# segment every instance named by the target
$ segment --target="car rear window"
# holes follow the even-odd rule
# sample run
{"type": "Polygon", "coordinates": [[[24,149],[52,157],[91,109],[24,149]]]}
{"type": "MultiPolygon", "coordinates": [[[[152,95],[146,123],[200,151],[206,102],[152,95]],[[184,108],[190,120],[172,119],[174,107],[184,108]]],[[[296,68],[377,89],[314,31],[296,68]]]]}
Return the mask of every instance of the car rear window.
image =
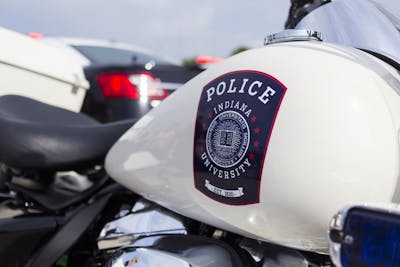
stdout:
{"type": "Polygon", "coordinates": [[[72,46],[82,54],[88,58],[93,64],[110,64],[127,65],[135,63],[141,65],[143,65],[149,62],[153,61],[157,64],[175,64],[164,59],[148,54],[131,50],[115,48],[95,46],[75,45],[77,46],[72,46]]]}

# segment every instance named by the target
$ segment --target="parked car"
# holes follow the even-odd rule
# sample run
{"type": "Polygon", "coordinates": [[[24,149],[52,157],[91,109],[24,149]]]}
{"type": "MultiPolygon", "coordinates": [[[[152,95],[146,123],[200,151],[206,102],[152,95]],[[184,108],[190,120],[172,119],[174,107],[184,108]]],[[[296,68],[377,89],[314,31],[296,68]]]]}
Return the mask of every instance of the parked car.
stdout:
{"type": "Polygon", "coordinates": [[[164,99],[179,87],[203,70],[196,68],[189,68],[182,66],[176,61],[156,55],[142,48],[122,43],[111,41],[87,39],[65,38],[45,37],[41,41],[63,50],[78,59],[90,84],[90,89],[87,94],[83,105],[82,111],[103,122],[129,118],[139,118],[164,99]]]}
{"type": "Polygon", "coordinates": [[[1,41],[0,50],[0,95],[12,94],[25,96],[36,99],[43,102],[61,107],[74,111],[80,112],[89,84],[85,77],[81,64],[73,58],[58,49],[33,40],[25,35],[0,27],[0,37],[1,41]]]}

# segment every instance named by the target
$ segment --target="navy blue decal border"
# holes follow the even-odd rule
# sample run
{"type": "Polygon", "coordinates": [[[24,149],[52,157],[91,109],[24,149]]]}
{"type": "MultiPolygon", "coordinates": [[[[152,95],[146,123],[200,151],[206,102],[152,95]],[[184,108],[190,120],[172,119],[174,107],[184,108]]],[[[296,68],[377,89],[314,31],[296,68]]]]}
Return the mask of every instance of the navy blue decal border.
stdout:
{"type": "Polygon", "coordinates": [[[226,73],[214,79],[205,85],[200,96],[196,117],[193,147],[193,167],[194,187],[208,197],[220,203],[237,206],[255,204],[260,202],[261,181],[264,162],[275,122],[287,88],[276,78],[268,74],[253,70],[241,70],[226,73]],[[258,103],[266,100],[267,95],[250,96],[250,92],[256,92],[248,89],[248,94],[234,95],[219,97],[221,102],[232,102],[231,108],[212,114],[213,107],[204,99],[211,101],[211,96],[217,98],[216,94],[211,95],[206,89],[217,88],[218,81],[226,84],[226,88],[241,88],[233,86],[232,80],[239,81],[241,79],[243,88],[253,82],[253,88],[261,89],[261,83],[272,87],[276,97],[270,102],[271,106],[266,114],[269,119],[262,120],[265,110],[265,105],[258,103]],[[240,129],[242,143],[236,146],[239,156],[225,160],[223,152],[221,157],[213,149],[215,145],[230,147],[234,133],[229,129],[225,131],[223,126],[219,127],[223,123],[231,125],[236,129],[240,129]],[[246,153],[252,150],[254,132],[266,135],[265,143],[257,141],[257,148],[263,148],[263,152],[258,150],[248,154],[249,158],[243,157],[242,152],[246,153]],[[248,109],[235,110],[233,107],[236,100],[243,107],[241,100],[245,100],[245,105],[248,109]],[[226,176],[238,174],[237,179],[221,178],[221,171],[226,176]],[[216,142],[213,138],[213,132],[219,132],[219,138],[216,142]],[[243,173],[234,166],[248,167],[243,173]],[[246,136],[250,145],[246,146],[246,136]],[[210,164],[205,168],[205,162],[210,164]],[[257,118],[261,118],[259,123],[257,118]]]}

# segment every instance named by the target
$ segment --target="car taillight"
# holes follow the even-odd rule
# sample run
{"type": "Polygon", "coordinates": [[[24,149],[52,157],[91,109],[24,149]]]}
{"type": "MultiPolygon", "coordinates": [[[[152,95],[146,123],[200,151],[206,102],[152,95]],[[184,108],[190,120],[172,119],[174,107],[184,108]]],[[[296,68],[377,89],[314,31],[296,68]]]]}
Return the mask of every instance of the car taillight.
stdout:
{"type": "Polygon", "coordinates": [[[126,73],[121,73],[115,72],[113,73],[104,73],[97,76],[97,80],[104,97],[109,98],[127,98],[138,99],[140,96],[136,86],[132,84],[129,80],[129,78],[126,73]]]}
{"type": "Polygon", "coordinates": [[[136,74],[130,74],[129,77],[129,81],[138,88],[140,96],[141,99],[146,98],[152,100],[162,100],[166,98],[169,94],[167,91],[162,88],[162,85],[160,80],[155,78],[149,73],[140,73],[136,74]]]}
{"type": "Polygon", "coordinates": [[[222,58],[217,57],[203,56],[198,56],[196,59],[196,63],[200,65],[205,64],[213,64],[221,62],[224,59],[222,58]]]}
{"type": "Polygon", "coordinates": [[[103,73],[97,76],[97,80],[104,97],[109,98],[124,98],[139,99],[143,102],[146,102],[150,100],[163,100],[170,94],[161,87],[161,83],[159,79],[154,78],[151,74],[146,72],[140,73],[133,73],[129,74],[122,72],[113,72],[109,73],[103,73]]]}
{"type": "Polygon", "coordinates": [[[27,34],[27,35],[33,39],[41,39],[43,38],[43,34],[36,32],[31,32],[27,34]]]}

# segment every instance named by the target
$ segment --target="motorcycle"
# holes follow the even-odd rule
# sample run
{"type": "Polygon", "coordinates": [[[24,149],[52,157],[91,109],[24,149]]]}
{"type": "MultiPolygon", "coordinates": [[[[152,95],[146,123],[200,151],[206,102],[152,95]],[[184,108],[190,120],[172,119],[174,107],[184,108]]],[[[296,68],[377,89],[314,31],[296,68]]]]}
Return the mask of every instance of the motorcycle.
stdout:
{"type": "MultiPolygon", "coordinates": [[[[107,151],[120,135],[132,125],[134,121],[124,121],[102,125],[84,114],[76,113],[52,106],[22,96],[9,95],[0,97],[1,150],[0,155],[1,206],[0,233],[1,238],[0,253],[4,266],[50,266],[78,241],[77,246],[86,242],[91,247],[91,240],[78,240],[85,232],[92,222],[103,220],[107,217],[95,218],[103,211],[112,213],[117,206],[107,202],[124,197],[123,189],[110,182],[102,167],[102,161],[107,151]]],[[[73,254],[70,258],[72,263],[78,261],[81,256],[73,254]]]]}
{"type": "MultiPolygon", "coordinates": [[[[265,47],[240,53],[206,70],[191,80],[137,122],[129,121],[100,124],[84,115],[71,112],[19,96],[0,96],[0,159],[1,164],[0,251],[2,263],[8,266],[110,266],[330,266],[343,264],[343,249],[359,242],[348,234],[344,218],[352,215],[354,210],[349,208],[335,216],[330,226],[330,218],[344,206],[355,203],[398,203],[398,134],[400,127],[400,77],[395,50],[378,50],[371,40],[366,48],[359,49],[324,41],[320,32],[298,28],[267,37],[265,47]]],[[[346,5],[346,1],[339,0],[319,5],[300,21],[299,25],[324,11],[328,19],[337,17],[338,5],[346,5]]],[[[354,0],[360,12],[372,11],[369,21],[385,22],[395,28],[389,17],[369,2],[354,0]]],[[[382,34],[381,24],[376,24],[382,34]]]]}

